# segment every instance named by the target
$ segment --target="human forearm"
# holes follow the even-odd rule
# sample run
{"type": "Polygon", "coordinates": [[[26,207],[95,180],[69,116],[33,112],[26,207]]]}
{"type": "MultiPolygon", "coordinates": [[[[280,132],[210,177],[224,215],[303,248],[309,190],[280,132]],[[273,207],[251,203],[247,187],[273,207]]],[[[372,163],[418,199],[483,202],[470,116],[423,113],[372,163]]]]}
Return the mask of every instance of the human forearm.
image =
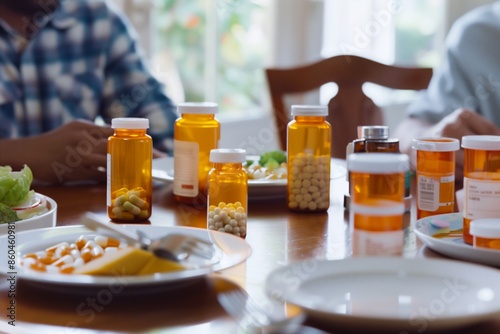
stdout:
{"type": "Polygon", "coordinates": [[[34,156],[29,152],[32,146],[31,144],[32,140],[29,138],[21,138],[17,139],[0,139],[0,166],[10,165],[15,171],[21,169],[24,164],[28,164],[33,165],[31,158],[30,157],[34,156]]]}

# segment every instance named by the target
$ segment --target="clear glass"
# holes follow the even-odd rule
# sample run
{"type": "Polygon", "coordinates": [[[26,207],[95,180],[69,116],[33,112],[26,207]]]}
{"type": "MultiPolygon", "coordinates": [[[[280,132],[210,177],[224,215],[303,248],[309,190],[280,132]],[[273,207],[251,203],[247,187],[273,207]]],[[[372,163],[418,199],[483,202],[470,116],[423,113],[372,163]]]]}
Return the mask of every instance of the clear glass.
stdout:
{"type": "Polygon", "coordinates": [[[289,209],[293,211],[304,212],[324,212],[329,208],[330,202],[330,171],[331,149],[331,125],[327,122],[323,116],[297,116],[288,124],[287,135],[287,160],[288,164],[287,203],[289,209]]]}
{"type": "Polygon", "coordinates": [[[229,233],[246,239],[247,229],[248,195],[248,182],[247,175],[242,166],[242,163],[215,163],[208,175],[208,201],[207,224],[208,229],[229,233]]]}
{"type": "Polygon", "coordinates": [[[108,139],[108,179],[107,210],[109,218],[115,221],[132,223],[144,221],[149,219],[151,215],[152,187],[152,140],[150,136],[146,134],[146,129],[115,129],[115,134],[108,139]]]}
{"type": "MultiPolygon", "coordinates": [[[[174,188],[174,194],[177,201],[188,204],[206,203],[207,191],[207,176],[212,167],[212,163],[209,162],[210,150],[217,148],[220,138],[220,124],[213,114],[182,114],[180,118],[175,122],[174,133],[174,140],[180,142],[197,143],[197,161],[184,161],[189,166],[198,166],[197,173],[194,177],[197,181],[198,192],[190,196],[178,195],[174,188]]],[[[177,142],[174,150],[174,175],[176,174],[176,170],[179,165],[175,164],[176,158],[179,163],[181,155],[185,156],[185,152],[181,152],[178,148],[177,142]]],[[[178,168],[183,168],[187,166],[181,166],[178,168]]]]}
{"type": "Polygon", "coordinates": [[[473,245],[473,238],[470,232],[470,222],[475,219],[484,218],[497,218],[491,216],[491,210],[497,210],[498,196],[490,196],[489,193],[493,193],[497,194],[500,190],[500,151],[477,150],[464,148],[464,188],[466,192],[464,200],[463,237],[465,243],[473,245]],[[491,203],[487,205],[476,205],[482,201],[491,203]],[[468,193],[475,194],[472,196],[467,196],[468,193]],[[477,193],[479,189],[482,193],[477,193]]]}
{"type": "MultiPolygon", "coordinates": [[[[429,151],[418,149],[416,153],[417,194],[417,219],[419,219],[434,215],[450,213],[454,212],[455,186],[455,151],[442,152],[438,151],[429,151]]],[[[434,142],[451,143],[453,140],[441,139],[424,139],[428,142],[434,142]]]]}

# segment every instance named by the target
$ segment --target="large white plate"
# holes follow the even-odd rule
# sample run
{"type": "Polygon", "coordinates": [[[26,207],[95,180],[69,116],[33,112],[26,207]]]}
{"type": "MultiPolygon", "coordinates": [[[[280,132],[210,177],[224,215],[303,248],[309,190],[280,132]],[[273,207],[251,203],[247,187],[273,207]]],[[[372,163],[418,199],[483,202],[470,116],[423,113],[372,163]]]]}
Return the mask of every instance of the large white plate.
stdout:
{"type": "MultiPolygon", "coordinates": [[[[254,199],[258,198],[263,199],[286,196],[286,189],[287,181],[286,179],[272,180],[259,180],[251,179],[248,183],[248,191],[250,199],[254,199]]],[[[169,183],[172,183],[174,179],[174,162],[173,157],[164,157],[164,158],[153,159],[152,170],[152,175],[153,179],[169,183]]],[[[331,159],[331,167],[330,171],[331,179],[336,179],[345,177],[346,173],[345,163],[341,160],[335,159],[331,159]]],[[[259,156],[248,156],[248,160],[259,160],[259,156]]]]}
{"type": "Polygon", "coordinates": [[[463,226],[463,213],[453,213],[447,214],[437,215],[424,218],[417,221],[415,227],[415,232],[418,238],[426,245],[435,251],[447,256],[463,260],[500,267],[500,251],[474,247],[465,243],[462,237],[443,237],[437,238],[433,236],[442,229],[430,223],[434,220],[438,220],[441,222],[448,222],[450,230],[461,230],[463,226]]]}
{"type": "Polygon", "coordinates": [[[312,260],[288,265],[273,271],[266,279],[266,293],[270,296],[289,303],[297,305],[312,317],[337,329],[359,330],[369,333],[377,330],[388,331],[396,331],[423,332],[427,330],[439,330],[456,328],[484,320],[498,318],[500,314],[500,272],[496,269],[454,260],[390,258],[384,257],[361,257],[342,260],[322,261],[312,260]]]}
{"type": "MultiPolygon", "coordinates": [[[[51,198],[47,196],[37,193],[38,196],[43,196],[47,199],[49,211],[41,215],[26,219],[15,222],[15,233],[30,230],[42,228],[53,227],[56,225],[57,211],[57,203],[51,198]]],[[[0,235],[8,234],[9,229],[9,224],[0,224],[0,235]]]]}
{"type": "MultiPolygon", "coordinates": [[[[11,273],[17,270],[17,277],[33,282],[79,287],[95,287],[106,286],[118,280],[126,286],[168,284],[203,276],[211,272],[223,270],[236,265],[246,260],[251,253],[251,248],[243,239],[226,233],[210,231],[210,235],[206,229],[187,227],[177,227],[142,225],[121,225],[127,229],[144,231],[149,237],[162,236],[171,233],[180,233],[195,236],[207,240],[211,240],[220,247],[217,259],[211,264],[201,265],[194,269],[165,273],[159,273],[151,275],[112,277],[107,276],[48,274],[24,269],[19,267],[13,270],[8,266],[7,256],[0,257],[0,273],[11,273]]],[[[91,236],[97,233],[82,226],[63,226],[22,232],[15,235],[15,243],[17,247],[17,264],[22,255],[42,250],[60,242],[73,242],[82,234],[91,236]]],[[[0,244],[7,245],[7,236],[0,236],[0,244]]],[[[99,232],[100,235],[110,235],[105,232],[99,232]]]]}

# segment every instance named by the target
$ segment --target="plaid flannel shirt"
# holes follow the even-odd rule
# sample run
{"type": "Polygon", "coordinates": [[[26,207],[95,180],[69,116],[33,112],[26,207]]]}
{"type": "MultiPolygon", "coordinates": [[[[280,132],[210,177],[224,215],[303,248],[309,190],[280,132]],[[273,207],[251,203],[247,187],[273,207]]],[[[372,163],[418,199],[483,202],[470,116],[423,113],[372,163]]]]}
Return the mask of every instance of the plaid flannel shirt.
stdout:
{"type": "Polygon", "coordinates": [[[19,55],[6,27],[0,24],[0,138],[11,138],[33,136],[56,128],[75,119],[93,120],[100,115],[107,124],[115,117],[147,117],[150,121],[149,132],[157,148],[166,149],[166,139],[171,140],[173,136],[173,125],[177,117],[174,105],[164,92],[164,88],[146,68],[134,34],[124,16],[104,0],[62,0],[53,14],[46,16],[45,22],[40,22],[40,16],[33,17],[33,21],[42,27],[34,33],[33,24],[26,19],[23,34],[33,34],[19,55]]]}

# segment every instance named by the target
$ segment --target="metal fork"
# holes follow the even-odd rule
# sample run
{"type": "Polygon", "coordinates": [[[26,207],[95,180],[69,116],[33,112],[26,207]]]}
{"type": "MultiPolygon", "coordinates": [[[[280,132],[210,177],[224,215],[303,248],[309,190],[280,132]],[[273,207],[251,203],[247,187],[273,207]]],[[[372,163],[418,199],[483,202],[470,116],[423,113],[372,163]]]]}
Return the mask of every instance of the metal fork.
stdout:
{"type": "Polygon", "coordinates": [[[105,222],[97,215],[91,212],[86,212],[80,219],[83,225],[94,231],[105,230],[125,240],[129,243],[137,246],[145,250],[152,251],[156,256],[178,262],[186,260],[192,256],[196,256],[203,259],[212,260],[217,253],[212,243],[196,237],[179,234],[171,234],[155,239],[149,238],[143,231],[137,230],[135,233],[120,227],[114,224],[105,222]]]}
{"type": "Polygon", "coordinates": [[[238,289],[218,294],[218,300],[221,305],[226,311],[230,315],[238,321],[240,330],[245,333],[269,333],[267,334],[307,333],[314,334],[323,332],[310,327],[302,326],[302,324],[305,319],[305,314],[301,313],[292,317],[284,317],[277,319],[273,317],[259,304],[249,297],[244,291],[238,289]]]}

